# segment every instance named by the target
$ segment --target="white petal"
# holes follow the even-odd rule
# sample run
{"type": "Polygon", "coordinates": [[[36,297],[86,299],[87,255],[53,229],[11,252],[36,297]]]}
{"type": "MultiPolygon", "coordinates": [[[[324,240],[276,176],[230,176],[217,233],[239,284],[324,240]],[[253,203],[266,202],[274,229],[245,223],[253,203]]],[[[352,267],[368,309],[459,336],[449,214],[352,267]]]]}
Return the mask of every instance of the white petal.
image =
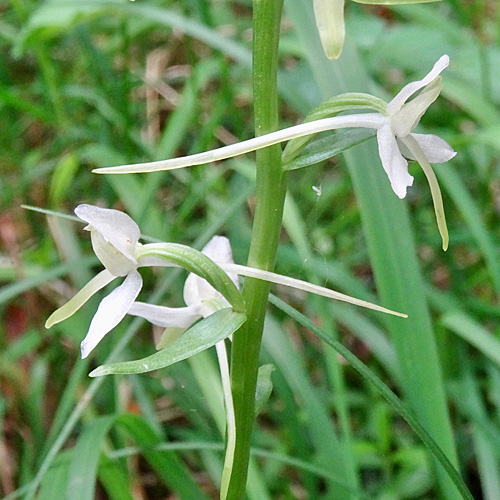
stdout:
{"type": "Polygon", "coordinates": [[[134,258],[130,258],[121,252],[113,245],[104,239],[101,233],[92,227],[90,230],[93,250],[96,255],[109,272],[115,276],[124,276],[128,274],[137,267],[137,263],[134,258]]]}
{"type": "Polygon", "coordinates": [[[147,320],[153,324],[164,327],[175,327],[186,328],[193,324],[195,321],[201,318],[201,317],[196,306],[173,308],[149,304],[141,302],[135,302],[129,310],[128,314],[145,318],[147,320]]]}
{"type": "Polygon", "coordinates": [[[379,153],[383,167],[389,178],[393,190],[400,199],[406,196],[407,187],[413,185],[413,178],[408,172],[408,163],[399,151],[397,143],[389,124],[381,128],[377,131],[377,137],[379,153]]]}
{"type": "Polygon", "coordinates": [[[106,241],[112,244],[118,250],[129,258],[134,259],[134,251],[140,237],[140,230],[136,223],[125,213],[117,210],[101,208],[96,206],[83,204],[78,206],[75,210],[76,215],[98,231],[106,241]]]}
{"type": "Polygon", "coordinates": [[[433,134],[411,134],[415,139],[424,153],[429,163],[443,163],[448,161],[454,157],[456,153],[450,145],[444,140],[438,136],[433,134]]]}
{"type": "Polygon", "coordinates": [[[58,323],[66,319],[72,315],[88,301],[94,294],[112,281],[115,277],[110,272],[105,269],[93,278],[71,299],[65,304],[52,313],[46,322],[45,327],[49,328],[53,325],[58,323]]]}
{"type": "Polygon", "coordinates": [[[205,246],[202,250],[202,253],[211,259],[218,262],[228,263],[232,263],[234,262],[231,248],[230,243],[227,237],[221,236],[213,236],[209,242],[205,246]]]}
{"type": "MultiPolygon", "coordinates": [[[[195,274],[191,273],[186,280],[184,288],[184,301],[188,306],[200,304],[202,301],[213,298],[225,300],[222,295],[218,292],[204,279],[195,274]]],[[[224,263],[234,263],[230,243],[228,239],[222,236],[214,236],[202,250],[202,253],[214,261],[224,263]]],[[[238,286],[238,279],[236,274],[229,274],[230,279],[238,286]]]]}
{"type": "Polygon", "coordinates": [[[391,127],[397,136],[403,137],[409,134],[418,124],[421,118],[428,108],[438,97],[442,89],[442,77],[437,77],[432,83],[425,87],[419,95],[410,101],[404,104],[401,109],[396,112],[390,117],[391,123],[391,127]]]}
{"type": "Polygon", "coordinates": [[[387,113],[391,115],[398,111],[411,95],[434,80],[449,64],[449,58],[447,55],[443,55],[435,64],[431,71],[421,80],[409,83],[387,104],[387,113]]]}
{"type": "Polygon", "coordinates": [[[137,271],[133,271],[127,276],[122,284],[101,301],[97,311],[93,318],[87,335],[81,344],[81,350],[82,358],[86,358],[88,355],[109,331],[113,329],[123,318],[128,312],[138,295],[142,287],[142,277],[137,271]]]}

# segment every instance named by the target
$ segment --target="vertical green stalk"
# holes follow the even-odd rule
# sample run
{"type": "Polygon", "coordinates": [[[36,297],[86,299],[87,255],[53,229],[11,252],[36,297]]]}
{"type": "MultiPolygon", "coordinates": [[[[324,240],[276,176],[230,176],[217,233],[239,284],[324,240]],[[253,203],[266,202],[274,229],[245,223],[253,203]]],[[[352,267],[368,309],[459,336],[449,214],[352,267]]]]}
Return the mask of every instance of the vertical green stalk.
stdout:
{"type": "MultiPolygon", "coordinates": [[[[243,294],[247,307],[248,322],[234,335],[231,360],[231,377],[236,427],[236,442],[233,466],[227,496],[227,500],[240,500],[245,498],[245,491],[252,430],[254,423],[254,407],[259,355],[265,314],[268,300],[269,284],[262,281],[246,278],[243,294]]],[[[254,0],[253,78],[254,94],[254,116],[256,135],[261,135],[276,130],[278,125],[277,77],[280,24],[283,0],[254,0]]],[[[256,152],[257,181],[256,206],[248,265],[266,270],[273,270],[275,261],[281,225],[286,188],[286,176],[281,169],[281,149],[278,145],[256,152]]]]}

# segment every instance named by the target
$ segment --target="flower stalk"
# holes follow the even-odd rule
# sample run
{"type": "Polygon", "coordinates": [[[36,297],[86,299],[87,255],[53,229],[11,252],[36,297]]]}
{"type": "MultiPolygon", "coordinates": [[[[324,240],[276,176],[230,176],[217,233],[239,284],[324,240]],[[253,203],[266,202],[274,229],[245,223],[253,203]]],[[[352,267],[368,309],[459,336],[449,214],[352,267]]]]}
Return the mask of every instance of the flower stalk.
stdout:
{"type": "MultiPolygon", "coordinates": [[[[261,341],[270,285],[260,280],[250,278],[244,281],[243,294],[247,311],[247,321],[240,330],[234,333],[231,360],[231,382],[235,415],[236,435],[235,452],[226,500],[241,500],[245,495],[252,430],[255,418],[255,399],[261,341]]],[[[254,117],[256,137],[278,129],[277,75],[278,63],[278,50],[282,4],[283,0],[254,0],[253,60],[254,108],[254,117]]],[[[248,266],[270,271],[274,268],[285,198],[287,173],[283,171],[281,164],[281,148],[277,145],[256,152],[257,181],[256,206],[248,262],[248,266]]]]}

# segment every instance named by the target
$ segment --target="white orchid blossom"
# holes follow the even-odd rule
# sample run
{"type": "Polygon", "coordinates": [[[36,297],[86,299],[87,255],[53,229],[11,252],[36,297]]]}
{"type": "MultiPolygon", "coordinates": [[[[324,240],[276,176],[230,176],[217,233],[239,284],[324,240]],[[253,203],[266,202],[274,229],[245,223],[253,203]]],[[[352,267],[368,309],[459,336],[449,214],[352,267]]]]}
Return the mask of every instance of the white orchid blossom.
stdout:
{"type": "Polygon", "coordinates": [[[443,241],[443,249],[447,248],[448,236],[440,190],[430,163],[439,163],[448,161],[457,154],[448,143],[436,135],[413,133],[421,118],[430,105],[437,99],[442,87],[440,73],[449,65],[449,57],[445,54],[435,64],[429,74],[422,79],[408,84],[387,105],[385,112],[342,115],[310,121],[248,140],[213,150],[179,158],[146,163],[96,169],[94,172],[108,174],[139,173],[170,170],[209,163],[230,158],[282,142],[326,131],[347,128],[369,128],[377,130],[378,150],[383,167],[388,176],[393,190],[398,197],[405,198],[408,187],[412,185],[414,179],[408,172],[408,159],[416,160],[421,166],[428,180],[431,190],[438,225],[443,241]],[[418,95],[409,101],[410,97],[420,91],[418,95]]]}
{"type": "MultiPolygon", "coordinates": [[[[153,324],[167,328],[175,328],[186,329],[199,319],[207,317],[223,307],[231,307],[227,300],[204,279],[194,273],[190,273],[185,281],[183,296],[186,307],[179,307],[175,308],[149,304],[141,302],[135,302],[129,310],[127,314],[143,317],[153,324]]],[[[203,249],[202,253],[219,264],[233,264],[233,259],[230,244],[228,238],[221,236],[214,236],[203,249]]],[[[238,288],[238,279],[235,273],[227,273],[231,280],[238,288]]]]}
{"type": "Polygon", "coordinates": [[[164,260],[149,257],[141,258],[136,255],[138,249],[141,245],[139,241],[140,231],[136,223],[126,214],[117,210],[101,208],[96,206],[82,204],[75,209],[75,214],[81,219],[88,223],[86,230],[90,231],[93,249],[105,268],[79,291],[72,299],[57,310],[47,319],[46,324],[47,328],[68,318],[84,305],[92,296],[116,278],[125,277],[123,283],[102,300],[92,320],[87,335],[81,344],[81,350],[82,358],[86,358],[104,336],[120,322],[132,306],[142,287],[143,281],[141,276],[137,270],[138,267],[150,265],[171,266],[172,264],[164,260]]]}
{"type": "MultiPolygon", "coordinates": [[[[92,296],[116,278],[124,277],[124,282],[102,300],[92,320],[87,334],[81,345],[82,358],[86,358],[107,333],[113,329],[128,314],[142,317],[154,324],[168,328],[186,329],[199,319],[205,318],[220,309],[231,306],[224,296],[204,279],[193,273],[187,277],[184,288],[184,300],[187,307],[173,308],[149,304],[135,301],[142,287],[142,278],[137,269],[144,266],[155,266],[178,267],[162,254],[166,243],[142,245],[139,241],[140,231],[136,223],[125,213],[111,209],[106,209],[90,205],[80,205],[74,210],[77,216],[89,224],[85,229],[90,230],[93,248],[105,268],[79,291],[72,299],[54,312],[47,320],[45,326],[48,328],[68,318],[81,308],[92,296]]],[[[407,316],[374,304],[319,286],[270,272],[234,264],[229,239],[215,235],[204,248],[202,252],[225,272],[231,283],[238,287],[238,275],[246,276],[280,284],[401,317],[407,316]]]]}
{"type": "Polygon", "coordinates": [[[408,172],[408,165],[407,158],[418,161],[425,174],[430,187],[439,230],[443,241],[443,250],[448,248],[448,236],[441,194],[437,180],[429,163],[443,163],[454,157],[456,153],[448,143],[436,135],[430,134],[417,134],[412,132],[416,127],[426,110],[438,97],[442,88],[442,80],[439,74],[449,65],[449,57],[445,54],[435,64],[430,73],[421,80],[406,85],[387,105],[387,124],[377,129],[377,139],[380,158],[391,183],[391,187],[399,198],[405,198],[408,187],[413,184],[413,178],[408,172]],[[410,101],[407,100],[420,90],[422,91],[410,101]]]}
{"type": "Polygon", "coordinates": [[[406,189],[413,184],[413,177],[408,174],[407,163],[405,157],[419,161],[420,151],[424,154],[426,161],[423,163],[441,163],[449,160],[457,154],[447,142],[435,135],[429,134],[416,134],[412,133],[427,109],[438,97],[442,88],[440,73],[449,65],[449,58],[445,55],[438,60],[429,74],[421,80],[406,85],[387,105],[387,123],[378,129],[377,136],[380,157],[385,170],[390,180],[394,192],[401,198],[406,197],[406,189]],[[407,103],[410,97],[421,89],[423,89],[417,97],[407,103]]]}

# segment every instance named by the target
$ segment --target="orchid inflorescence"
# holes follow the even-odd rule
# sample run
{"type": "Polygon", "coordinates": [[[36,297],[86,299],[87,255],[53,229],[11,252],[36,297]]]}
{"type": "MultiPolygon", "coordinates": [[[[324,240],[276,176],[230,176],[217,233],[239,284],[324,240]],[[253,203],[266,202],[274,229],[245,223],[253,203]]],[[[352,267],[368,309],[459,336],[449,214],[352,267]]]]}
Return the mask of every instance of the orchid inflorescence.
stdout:
{"type": "Polygon", "coordinates": [[[218,310],[231,307],[238,312],[244,312],[244,305],[238,291],[238,275],[247,276],[292,287],[379,311],[405,317],[405,315],[322,287],[271,272],[234,264],[229,240],[222,236],[214,236],[203,249],[201,253],[182,245],[163,243],[140,244],[140,229],[128,215],[120,211],[83,204],[75,208],[76,215],[88,224],[85,229],[90,231],[93,250],[105,268],[88,283],[68,302],[54,312],[46,321],[47,328],[66,319],[75,313],[96,293],[117,278],[124,277],[123,283],[102,300],[92,320],[87,334],[81,345],[82,358],[86,358],[107,333],[111,331],[127,314],[141,317],[156,325],[166,328],[167,338],[171,338],[169,328],[181,329],[176,334],[181,334],[201,318],[206,318],[218,310]],[[148,266],[179,267],[183,261],[186,268],[199,270],[189,274],[184,285],[184,299],[186,307],[173,308],[136,301],[143,284],[138,268],[148,266]]]}
{"type": "MultiPolygon", "coordinates": [[[[236,443],[236,422],[233,401],[231,378],[225,344],[247,321],[246,304],[239,287],[239,277],[248,277],[290,287],[401,317],[406,315],[323,287],[266,270],[235,264],[229,240],[223,236],[214,236],[200,252],[184,245],[166,242],[142,244],[140,229],[130,217],[121,211],[84,204],[76,207],[75,213],[90,233],[93,250],[104,268],[65,304],[54,312],[46,321],[47,329],[73,315],[95,294],[116,279],[123,278],[123,282],[101,301],[81,345],[81,357],[86,358],[100,342],[126,315],[137,316],[165,329],[154,353],[143,359],[99,366],[91,372],[90,376],[124,373],[140,373],[163,368],[216,345],[227,417],[227,444],[221,486],[221,499],[225,498],[230,484],[236,443]],[[184,307],[169,307],[137,300],[144,283],[138,268],[151,266],[182,267],[189,272],[183,290],[184,307]]],[[[97,169],[98,173],[137,173],[176,169],[218,161],[287,141],[288,145],[282,153],[281,164],[284,171],[299,168],[294,161],[314,135],[320,132],[344,129],[370,129],[376,131],[379,157],[392,189],[399,198],[404,198],[414,179],[408,172],[408,160],[417,160],[428,179],[438,226],[445,251],[448,245],[448,235],[439,185],[430,164],[445,162],[456,156],[453,148],[437,135],[413,133],[424,113],[437,98],[442,88],[441,72],[449,65],[449,56],[443,55],[424,78],[408,84],[388,103],[367,94],[345,94],[335,97],[312,111],[301,124],[218,149],[189,156],[156,162],[97,169]],[[357,112],[361,108],[372,112],[357,112]],[[339,114],[348,111],[352,114],[339,114]]],[[[327,33],[325,50],[333,48],[335,58],[343,45],[343,25],[339,33],[327,33]]],[[[321,0],[315,0],[316,15],[326,3],[321,0]]],[[[343,10],[343,1],[333,3],[335,8],[343,10]]],[[[232,348],[234,353],[241,337],[237,337],[232,348]]],[[[246,327],[253,324],[250,313],[246,327]]],[[[355,139],[351,140],[344,149],[355,144],[355,139]]]]}
{"type": "MultiPolygon", "coordinates": [[[[123,283],[102,300],[82,344],[82,357],[86,357],[109,331],[113,329],[127,314],[143,317],[152,323],[167,328],[161,346],[171,341],[173,328],[178,336],[197,321],[224,307],[234,307],[228,301],[228,297],[236,297],[238,282],[237,275],[253,277],[298,288],[303,290],[386,312],[392,311],[309,283],[273,273],[234,264],[229,242],[226,237],[216,236],[206,245],[201,254],[205,260],[187,278],[184,289],[186,307],[174,308],[144,303],[136,300],[142,287],[142,280],[138,268],[146,266],[176,267],[180,265],[175,252],[186,252],[188,247],[166,243],[140,244],[140,229],[129,216],[119,211],[81,204],[75,211],[77,216],[89,225],[85,228],[90,231],[93,249],[105,268],[68,302],[48,318],[47,328],[74,314],[89,298],[116,278],[123,277],[123,283]],[[224,289],[217,289],[197,273],[211,262],[226,278],[218,281],[224,289]]],[[[440,74],[450,63],[447,55],[440,58],[429,73],[421,80],[409,83],[386,105],[368,95],[364,102],[378,112],[333,116],[312,120],[305,123],[222,148],[186,157],[150,163],[98,169],[99,173],[123,173],[168,170],[217,161],[288,140],[307,137],[322,131],[355,127],[376,129],[380,160],[395,194],[403,199],[414,180],[408,172],[408,159],[415,159],[421,166],[429,182],[438,224],[445,250],[448,244],[448,236],[439,186],[430,164],[448,161],[456,154],[447,142],[434,134],[418,134],[413,132],[426,110],[439,96],[442,86],[440,74]]],[[[200,253],[194,253],[183,262],[190,269],[189,259],[200,253]]]]}

